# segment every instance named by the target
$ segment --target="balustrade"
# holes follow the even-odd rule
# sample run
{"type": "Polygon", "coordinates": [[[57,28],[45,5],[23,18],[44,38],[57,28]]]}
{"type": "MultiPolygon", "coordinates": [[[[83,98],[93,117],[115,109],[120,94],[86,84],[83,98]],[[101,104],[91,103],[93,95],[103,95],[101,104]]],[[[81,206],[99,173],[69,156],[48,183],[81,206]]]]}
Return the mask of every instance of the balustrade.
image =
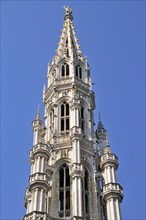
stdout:
{"type": "Polygon", "coordinates": [[[31,183],[35,181],[41,180],[42,181],[48,182],[49,180],[49,178],[47,174],[40,173],[36,173],[31,175],[29,180],[30,182],[31,183]]]}
{"type": "Polygon", "coordinates": [[[115,183],[109,183],[103,186],[103,194],[107,193],[111,191],[120,192],[118,193],[123,194],[123,188],[119,185],[121,184],[115,183]]]}
{"type": "Polygon", "coordinates": [[[41,152],[46,151],[48,153],[50,150],[50,146],[46,144],[38,144],[34,146],[33,146],[32,150],[30,152],[30,156],[31,158],[33,154],[39,151],[41,152]]]}
{"type": "Polygon", "coordinates": [[[38,220],[50,220],[49,215],[48,214],[37,211],[35,211],[30,213],[29,213],[24,216],[24,220],[35,220],[33,219],[38,220]]]}

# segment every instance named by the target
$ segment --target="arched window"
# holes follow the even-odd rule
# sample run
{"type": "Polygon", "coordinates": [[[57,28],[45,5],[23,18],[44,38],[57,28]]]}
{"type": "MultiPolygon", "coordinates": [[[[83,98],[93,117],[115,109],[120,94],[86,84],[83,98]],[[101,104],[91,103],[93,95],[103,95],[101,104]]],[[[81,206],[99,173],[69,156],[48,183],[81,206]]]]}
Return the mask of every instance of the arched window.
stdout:
{"type": "Polygon", "coordinates": [[[67,165],[65,164],[63,164],[60,169],[59,172],[59,217],[66,217],[70,216],[70,180],[69,169],[67,165]]]}
{"type": "Polygon", "coordinates": [[[85,115],[84,109],[85,108],[81,107],[80,114],[80,126],[84,135],[85,131],[85,121],[84,118],[85,120],[85,116],[84,113],[85,115]]]}
{"type": "Polygon", "coordinates": [[[86,168],[84,168],[85,173],[84,174],[83,185],[82,183],[83,190],[83,195],[82,193],[83,197],[83,199],[82,197],[83,201],[83,213],[88,214],[89,214],[89,176],[88,172],[86,168]]]}
{"type": "Polygon", "coordinates": [[[61,133],[68,132],[69,130],[70,125],[69,124],[69,104],[65,102],[64,101],[62,105],[61,103],[60,113],[60,117],[61,115],[60,120],[60,129],[61,133]]]}
{"type": "Polygon", "coordinates": [[[75,68],[75,76],[78,78],[82,79],[82,69],[80,65],[76,65],[75,68]]]}
{"type": "Polygon", "coordinates": [[[69,76],[69,65],[65,63],[63,65],[62,63],[61,70],[61,77],[69,76]]]}

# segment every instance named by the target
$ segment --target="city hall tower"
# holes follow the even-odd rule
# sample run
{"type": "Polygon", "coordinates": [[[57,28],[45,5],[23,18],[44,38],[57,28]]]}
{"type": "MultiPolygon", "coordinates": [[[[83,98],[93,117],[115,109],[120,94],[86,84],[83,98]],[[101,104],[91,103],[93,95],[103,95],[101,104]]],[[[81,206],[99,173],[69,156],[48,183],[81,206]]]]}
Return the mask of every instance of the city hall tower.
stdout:
{"type": "Polygon", "coordinates": [[[118,159],[116,155],[112,153],[111,149],[108,142],[107,132],[103,125],[100,116],[96,133],[94,130],[94,122],[95,96],[92,90],[92,85],[90,75],[90,68],[87,60],[82,54],[74,28],[72,11],[70,7],[65,7],[65,11],[64,22],[59,44],[56,51],[56,55],[48,66],[48,71],[47,76],[48,80],[48,84],[44,86],[43,95],[43,100],[45,108],[44,121],[41,120],[39,108],[35,118],[32,124],[33,134],[33,145],[29,153],[31,169],[28,186],[25,195],[25,201],[26,213],[23,220],[103,220],[121,220],[121,215],[120,204],[123,198],[122,188],[116,179],[116,171],[118,167],[118,159]]]}

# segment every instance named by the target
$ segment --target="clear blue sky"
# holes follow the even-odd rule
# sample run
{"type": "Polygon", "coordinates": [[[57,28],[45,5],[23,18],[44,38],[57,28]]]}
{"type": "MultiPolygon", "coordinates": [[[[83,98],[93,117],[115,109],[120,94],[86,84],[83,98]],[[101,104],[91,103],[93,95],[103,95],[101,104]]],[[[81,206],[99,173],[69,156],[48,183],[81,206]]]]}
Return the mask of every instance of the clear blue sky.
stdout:
{"type": "Polygon", "coordinates": [[[30,171],[29,160],[29,151],[32,145],[32,138],[31,123],[35,116],[37,108],[38,102],[41,102],[42,118],[43,114],[42,92],[48,65],[55,53],[61,32],[64,12],[63,5],[70,5],[73,10],[75,28],[77,33],[83,54],[87,57],[91,68],[92,80],[95,84],[93,88],[96,94],[96,101],[95,122],[97,127],[98,117],[98,112],[101,112],[103,123],[108,132],[110,144],[113,151],[119,158],[118,180],[123,187],[125,196],[122,205],[123,220],[145,220],[145,193],[145,171],[145,114],[144,109],[145,97],[145,1],[120,1],[115,1],[6,1],[1,1],[1,113],[1,220],[17,220],[21,219],[25,213],[24,204],[24,193],[27,186],[30,171]]]}

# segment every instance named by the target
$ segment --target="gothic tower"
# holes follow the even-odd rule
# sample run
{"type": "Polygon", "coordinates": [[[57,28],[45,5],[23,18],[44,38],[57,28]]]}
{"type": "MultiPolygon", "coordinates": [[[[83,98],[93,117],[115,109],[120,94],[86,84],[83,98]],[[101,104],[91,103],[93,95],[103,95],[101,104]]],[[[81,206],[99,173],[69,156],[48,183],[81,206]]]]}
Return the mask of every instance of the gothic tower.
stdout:
{"type": "Polygon", "coordinates": [[[90,70],[87,59],[83,57],[74,28],[73,21],[72,11],[69,7],[65,7],[66,12],[64,18],[64,22],[62,32],[56,55],[48,66],[48,75],[47,73],[48,82],[47,89],[44,85],[43,96],[43,101],[45,106],[44,123],[40,117],[40,112],[39,108],[35,119],[32,123],[32,127],[34,134],[33,145],[30,151],[30,157],[31,171],[28,186],[26,190],[25,199],[26,214],[23,220],[43,220],[68,219],[76,220],[80,219],[87,220],[121,220],[120,204],[123,198],[122,187],[116,182],[116,171],[118,167],[118,158],[112,152],[108,143],[107,132],[104,127],[100,117],[96,133],[94,131],[94,120],[95,98],[91,83],[90,70]]]}

